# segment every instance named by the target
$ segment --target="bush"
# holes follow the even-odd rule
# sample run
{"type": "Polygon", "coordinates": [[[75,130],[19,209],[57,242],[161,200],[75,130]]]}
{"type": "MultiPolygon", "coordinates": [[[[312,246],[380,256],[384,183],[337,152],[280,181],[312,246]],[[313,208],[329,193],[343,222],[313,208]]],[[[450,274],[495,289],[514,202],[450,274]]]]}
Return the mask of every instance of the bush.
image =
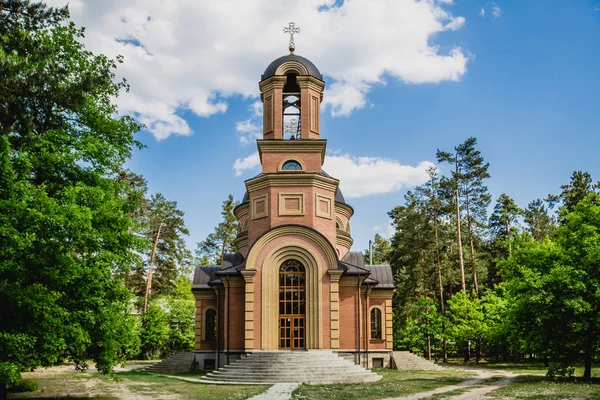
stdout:
{"type": "Polygon", "coordinates": [[[575,368],[571,366],[564,364],[559,364],[561,365],[549,367],[546,376],[553,379],[560,378],[572,378],[575,372],[575,368]]]}
{"type": "Polygon", "coordinates": [[[39,388],[39,384],[31,380],[21,380],[15,384],[10,386],[7,391],[14,393],[29,392],[37,391],[39,388]]]}

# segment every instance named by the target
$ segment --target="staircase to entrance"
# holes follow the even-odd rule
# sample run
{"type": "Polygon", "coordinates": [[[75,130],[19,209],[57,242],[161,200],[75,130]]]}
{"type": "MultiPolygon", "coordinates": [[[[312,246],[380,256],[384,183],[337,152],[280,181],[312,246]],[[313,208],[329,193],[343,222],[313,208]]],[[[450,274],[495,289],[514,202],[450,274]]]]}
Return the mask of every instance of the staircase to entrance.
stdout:
{"type": "Polygon", "coordinates": [[[204,376],[201,380],[206,383],[241,383],[272,384],[285,382],[294,383],[320,384],[370,382],[378,381],[381,376],[338,356],[337,354],[326,350],[310,350],[306,351],[257,351],[244,356],[240,359],[233,361],[229,364],[204,376]]]}

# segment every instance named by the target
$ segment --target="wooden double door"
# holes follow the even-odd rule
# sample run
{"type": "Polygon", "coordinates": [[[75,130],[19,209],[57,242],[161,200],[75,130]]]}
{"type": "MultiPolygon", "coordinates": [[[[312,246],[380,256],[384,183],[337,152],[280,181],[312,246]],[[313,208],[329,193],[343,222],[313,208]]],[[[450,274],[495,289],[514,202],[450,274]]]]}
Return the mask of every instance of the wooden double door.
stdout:
{"type": "Polygon", "coordinates": [[[286,350],[298,350],[306,348],[306,344],[305,336],[306,328],[305,324],[306,320],[306,289],[305,268],[298,260],[287,260],[280,266],[279,273],[279,349],[286,350]]]}

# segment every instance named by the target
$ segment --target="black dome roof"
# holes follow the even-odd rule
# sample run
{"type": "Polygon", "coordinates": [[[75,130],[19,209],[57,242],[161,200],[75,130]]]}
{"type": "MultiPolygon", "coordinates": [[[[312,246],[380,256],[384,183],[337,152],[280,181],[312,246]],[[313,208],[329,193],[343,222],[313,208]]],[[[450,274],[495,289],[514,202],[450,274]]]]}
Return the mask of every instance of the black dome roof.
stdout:
{"type": "Polygon", "coordinates": [[[275,75],[277,69],[284,63],[290,61],[295,61],[301,63],[308,71],[308,75],[316,78],[323,81],[321,74],[315,65],[309,60],[303,57],[293,54],[288,54],[277,59],[270,63],[269,65],[265,70],[262,76],[262,81],[270,77],[275,75]]]}

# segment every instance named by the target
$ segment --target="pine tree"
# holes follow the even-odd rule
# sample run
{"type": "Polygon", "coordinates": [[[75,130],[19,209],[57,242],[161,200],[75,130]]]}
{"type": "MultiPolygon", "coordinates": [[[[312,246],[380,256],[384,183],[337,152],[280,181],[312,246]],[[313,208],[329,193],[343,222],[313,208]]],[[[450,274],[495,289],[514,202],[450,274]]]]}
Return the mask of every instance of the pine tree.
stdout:
{"type": "MultiPolygon", "coordinates": [[[[445,314],[444,285],[443,280],[441,255],[440,236],[440,219],[446,214],[451,213],[448,206],[443,203],[443,194],[440,185],[440,180],[437,168],[433,167],[428,169],[429,180],[422,186],[415,189],[422,199],[425,213],[430,222],[433,226],[434,248],[435,263],[437,268],[438,291],[439,295],[440,310],[443,317],[445,314]]],[[[445,334],[445,324],[442,318],[443,354],[443,360],[447,361],[447,350],[445,334]]]]}
{"type": "Polygon", "coordinates": [[[445,182],[451,186],[454,192],[455,201],[457,238],[461,276],[462,291],[466,291],[462,242],[461,207],[466,213],[467,230],[470,246],[473,281],[475,291],[479,295],[475,251],[475,239],[476,229],[483,226],[487,220],[486,209],[491,199],[483,180],[490,177],[488,171],[489,163],[485,163],[479,151],[474,148],[477,143],[476,138],[472,137],[467,139],[464,143],[457,146],[454,153],[445,152],[438,150],[436,155],[438,162],[446,162],[452,164],[454,168],[450,179],[445,182]]]}
{"type": "Polygon", "coordinates": [[[500,237],[505,240],[509,238],[518,221],[519,217],[523,214],[523,210],[519,208],[513,199],[509,196],[503,193],[498,199],[495,206],[494,211],[490,218],[490,228],[496,237],[500,237]]]}
{"type": "Polygon", "coordinates": [[[592,184],[592,178],[588,172],[574,171],[571,176],[570,184],[561,185],[562,192],[559,196],[565,209],[565,213],[571,212],[578,203],[586,198],[589,194],[598,189],[596,185],[592,184]]]}
{"type": "MultiPolygon", "coordinates": [[[[376,234],[372,243],[372,252],[373,250],[372,263],[375,265],[388,264],[390,263],[391,247],[390,241],[378,234],[376,234]]],[[[365,263],[369,263],[370,253],[367,248],[364,253],[364,259],[365,263]]]]}
{"type": "Polygon", "coordinates": [[[552,205],[541,199],[536,199],[529,203],[527,207],[523,212],[524,220],[527,230],[536,241],[542,241],[548,237],[552,237],[556,228],[556,221],[554,216],[549,213],[552,205]]]}
{"type": "MultiPolygon", "coordinates": [[[[146,238],[152,241],[152,245],[147,275],[144,302],[144,312],[146,312],[148,303],[148,299],[151,294],[154,265],[158,258],[159,263],[163,268],[161,274],[165,274],[167,270],[176,270],[178,263],[181,263],[186,255],[182,250],[186,248],[182,236],[189,234],[184,222],[183,217],[184,213],[177,208],[177,202],[173,201],[168,201],[162,194],[158,193],[151,196],[145,217],[146,233],[146,238]]],[[[175,280],[176,274],[172,276],[175,280]]]]}
{"type": "Polygon", "coordinates": [[[238,223],[233,211],[239,202],[235,201],[232,195],[229,195],[227,199],[222,203],[222,219],[215,229],[213,233],[209,234],[204,241],[198,243],[196,250],[196,257],[200,258],[205,255],[216,265],[222,265],[225,252],[234,251],[236,250],[234,242],[239,230],[238,223]]]}

